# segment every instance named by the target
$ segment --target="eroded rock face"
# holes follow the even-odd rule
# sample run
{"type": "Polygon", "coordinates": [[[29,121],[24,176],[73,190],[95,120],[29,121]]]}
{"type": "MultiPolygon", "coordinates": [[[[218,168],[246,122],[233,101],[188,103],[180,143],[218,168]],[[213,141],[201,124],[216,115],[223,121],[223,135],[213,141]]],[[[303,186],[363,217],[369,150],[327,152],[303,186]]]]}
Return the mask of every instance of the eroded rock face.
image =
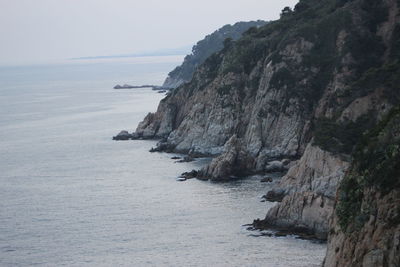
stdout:
{"type": "Polygon", "coordinates": [[[396,106],[371,132],[366,135],[355,153],[353,161],[337,192],[335,208],[330,224],[328,247],[324,267],[347,267],[400,266],[400,106],[396,106]]]}
{"type": "Polygon", "coordinates": [[[400,223],[398,219],[400,216],[400,190],[395,190],[384,196],[374,190],[370,190],[364,193],[369,196],[370,200],[375,202],[377,208],[375,216],[371,216],[361,229],[353,232],[346,233],[340,228],[337,216],[334,216],[331,221],[331,227],[327,252],[324,264],[324,267],[366,267],[387,266],[391,267],[399,266],[400,262],[400,223]]]}
{"type": "Polygon", "coordinates": [[[264,222],[264,228],[272,227],[289,228],[306,228],[310,230],[320,239],[326,239],[328,234],[328,221],[333,210],[336,191],[337,186],[349,164],[338,156],[322,150],[318,147],[314,146],[310,143],[307,147],[302,157],[288,172],[281,180],[277,187],[272,191],[278,194],[282,194],[286,195],[281,202],[269,210],[264,222]]]}
{"type": "Polygon", "coordinates": [[[219,156],[213,159],[213,161],[200,172],[202,177],[209,178],[213,180],[229,180],[232,175],[245,175],[245,171],[249,169],[249,167],[253,165],[253,160],[243,149],[241,140],[234,135],[225,144],[223,149],[223,153],[219,156]]]}
{"type": "MultiPolygon", "coordinates": [[[[177,90],[161,102],[156,113],[149,114],[138,126],[136,132],[139,136],[150,137],[167,137],[167,142],[175,147],[176,152],[186,153],[198,155],[220,155],[224,150],[224,146],[231,137],[235,135],[241,140],[241,149],[253,158],[254,164],[247,167],[260,173],[272,167],[267,164],[277,159],[297,157],[306,144],[304,136],[309,129],[307,116],[302,109],[296,96],[287,99],[287,92],[272,85],[270,80],[286,65],[282,64],[275,65],[269,60],[259,62],[250,75],[229,73],[217,77],[210,82],[203,78],[207,69],[200,69],[192,82],[177,90]],[[259,77],[260,81],[258,85],[252,88],[245,85],[246,81],[254,76],[259,77]],[[226,91],[222,91],[221,85],[226,91]]],[[[297,52],[295,58],[299,57],[297,52]]]]}
{"type": "Polygon", "coordinates": [[[160,102],[158,109],[159,111],[155,113],[150,113],[146,116],[142,122],[140,122],[135,132],[137,136],[142,137],[147,139],[156,138],[164,138],[168,136],[173,129],[174,122],[176,109],[174,105],[169,105],[165,103],[160,102]]]}
{"type": "Polygon", "coordinates": [[[314,192],[315,194],[324,196],[331,199],[335,198],[336,191],[338,183],[343,176],[350,163],[340,156],[323,150],[310,142],[307,147],[303,155],[281,180],[279,184],[279,188],[284,190],[286,194],[289,194],[299,192],[314,192]]]}
{"type": "Polygon", "coordinates": [[[304,192],[302,193],[294,193],[284,197],[282,201],[270,209],[266,217],[258,227],[262,229],[285,229],[289,232],[295,232],[295,229],[307,229],[308,232],[317,238],[323,240],[327,240],[328,230],[328,222],[333,210],[334,200],[315,194],[312,192],[304,192]]]}

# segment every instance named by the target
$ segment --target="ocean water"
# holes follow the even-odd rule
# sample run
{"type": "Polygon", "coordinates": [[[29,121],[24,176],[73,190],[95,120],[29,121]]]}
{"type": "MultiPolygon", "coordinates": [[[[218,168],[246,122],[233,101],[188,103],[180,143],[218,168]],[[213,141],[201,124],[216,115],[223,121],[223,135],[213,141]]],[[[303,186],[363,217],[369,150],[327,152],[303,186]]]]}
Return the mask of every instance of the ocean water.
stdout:
{"type": "Polygon", "coordinates": [[[125,90],[112,90],[114,84],[161,84],[167,72],[179,63],[182,57],[160,57],[94,62],[74,62],[50,65],[14,67],[0,67],[0,266],[252,266],[320,266],[327,246],[291,237],[267,237],[247,230],[244,225],[256,218],[262,218],[273,204],[260,202],[260,198],[270,187],[256,177],[225,183],[216,183],[193,180],[178,183],[175,178],[183,172],[202,167],[208,159],[202,159],[189,163],[175,163],[171,154],[147,152],[156,143],[152,141],[115,142],[110,138],[123,129],[134,130],[138,122],[150,111],[154,111],[163,95],[147,89],[125,90]]]}

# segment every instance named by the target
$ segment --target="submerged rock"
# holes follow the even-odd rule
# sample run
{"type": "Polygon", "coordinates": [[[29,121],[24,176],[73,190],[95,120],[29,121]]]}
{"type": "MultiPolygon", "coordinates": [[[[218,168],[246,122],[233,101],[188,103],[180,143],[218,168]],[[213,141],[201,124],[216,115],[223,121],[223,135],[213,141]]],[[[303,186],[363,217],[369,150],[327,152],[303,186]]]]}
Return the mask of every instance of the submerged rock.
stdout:
{"type": "Polygon", "coordinates": [[[263,220],[258,219],[254,220],[251,228],[248,229],[253,230],[268,230],[267,235],[270,236],[280,237],[291,236],[296,236],[301,239],[310,240],[319,240],[320,242],[325,241],[326,241],[326,239],[322,239],[317,236],[314,232],[307,227],[298,226],[296,227],[278,227],[274,224],[270,224],[264,220],[263,220]]]}
{"type": "Polygon", "coordinates": [[[132,137],[134,136],[127,131],[124,130],[120,132],[120,133],[113,137],[113,140],[127,140],[132,139],[132,137]]]}
{"type": "Polygon", "coordinates": [[[174,146],[164,141],[159,141],[161,142],[158,142],[155,148],[152,148],[148,151],[153,152],[165,152],[170,153],[174,152],[174,146]]]}
{"type": "Polygon", "coordinates": [[[177,163],[181,163],[190,162],[194,161],[194,158],[190,156],[185,156],[184,158],[178,161],[177,162],[177,163]]]}
{"type": "Polygon", "coordinates": [[[273,181],[272,177],[266,176],[268,177],[264,177],[264,178],[259,181],[265,183],[269,183],[273,182],[273,181]]]}
{"type": "Polygon", "coordinates": [[[282,190],[276,190],[278,191],[270,190],[272,191],[268,191],[266,195],[265,195],[261,197],[270,202],[281,202],[285,195],[285,192],[282,190]]]}
{"type": "Polygon", "coordinates": [[[193,170],[189,172],[186,172],[182,173],[180,177],[182,178],[189,179],[196,178],[198,175],[198,171],[194,170],[193,170]]]}

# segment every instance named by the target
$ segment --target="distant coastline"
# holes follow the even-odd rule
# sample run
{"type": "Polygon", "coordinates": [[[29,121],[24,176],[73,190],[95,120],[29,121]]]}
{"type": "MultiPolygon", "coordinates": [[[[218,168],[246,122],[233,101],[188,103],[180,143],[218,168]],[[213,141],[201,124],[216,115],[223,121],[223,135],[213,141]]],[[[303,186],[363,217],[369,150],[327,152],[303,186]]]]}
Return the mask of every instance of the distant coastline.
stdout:
{"type": "Polygon", "coordinates": [[[101,56],[87,56],[83,57],[71,58],[68,60],[90,60],[103,59],[124,58],[148,57],[157,56],[176,56],[189,54],[191,50],[191,46],[186,46],[184,47],[171,49],[167,49],[156,51],[146,52],[142,53],[128,54],[115,55],[101,56]]]}

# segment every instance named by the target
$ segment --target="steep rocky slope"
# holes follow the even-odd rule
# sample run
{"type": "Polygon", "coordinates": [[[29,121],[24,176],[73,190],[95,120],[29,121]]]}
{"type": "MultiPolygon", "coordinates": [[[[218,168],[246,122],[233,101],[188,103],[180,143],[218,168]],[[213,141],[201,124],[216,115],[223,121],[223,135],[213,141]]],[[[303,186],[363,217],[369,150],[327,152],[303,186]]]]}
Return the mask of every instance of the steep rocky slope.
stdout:
{"type": "Polygon", "coordinates": [[[235,40],[239,39],[245,31],[252,27],[260,27],[268,23],[259,19],[258,21],[238,22],[232,25],[226,25],[207,36],[192,47],[192,54],[186,56],[182,64],[169,73],[163,85],[166,88],[175,88],[186,82],[190,82],[197,67],[203,63],[211,55],[216,52],[220,51],[223,47],[224,39],[229,38],[235,40]]]}
{"type": "Polygon", "coordinates": [[[234,42],[228,40],[221,52],[212,55],[195,72],[191,81],[175,90],[162,100],[156,113],[149,114],[137,128],[135,136],[139,138],[161,138],[159,150],[175,151],[195,155],[211,155],[215,157],[209,166],[199,172],[201,177],[219,180],[256,172],[267,172],[277,160],[291,167],[273,192],[283,195],[282,201],[269,211],[265,219],[254,224],[260,228],[282,227],[304,231],[326,240],[329,230],[328,221],[333,212],[337,187],[350,165],[354,149],[365,131],[376,125],[399,102],[400,66],[399,59],[400,47],[399,0],[302,0],[296,6],[294,11],[286,10],[279,20],[260,28],[247,31],[242,38],[234,42]]]}
{"type": "Polygon", "coordinates": [[[390,113],[377,127],[364,136],[357,148],[352,165],[340,185],[337,196],[338,201],[336,205],[334,215],[330,224],[331,228],[327,254],[324,266],[365,266],[400,266],[400,107],[390,113]]]}

